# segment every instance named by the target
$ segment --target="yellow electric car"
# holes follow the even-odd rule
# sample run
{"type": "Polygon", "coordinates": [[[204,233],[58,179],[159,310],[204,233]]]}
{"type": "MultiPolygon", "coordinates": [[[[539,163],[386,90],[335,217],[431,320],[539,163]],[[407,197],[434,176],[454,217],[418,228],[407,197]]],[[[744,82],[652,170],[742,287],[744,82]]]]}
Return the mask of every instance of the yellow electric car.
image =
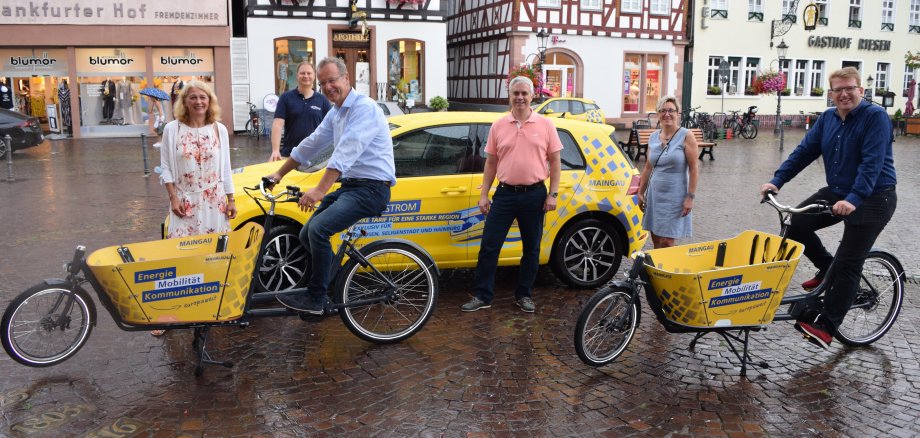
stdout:
{"type": "Polygon", "coordinates": [[[581,98],[566,97],[564,98],[552,98],[534,106],[534,110],[538,113],[550,117],[556,117],[598,123],[605,123],[606,118],[605,114],[593,100],[581,98]]]}
{"type": "MultiPolygon", "coordinates": [[[[368,237],[361,240],[365,243],[377,238],[392,237],[413,241],[424,248],[435,260],[439,268],[470,268],[476,265],[484,217],[477,207],[484,163],[484,149],[491,124],[503,114],[482,112],[433,112],[396,116],[388,119],[393,137],[397,184],[392,190],[390,203],[382,215],[364,220],[368,237]]],[[[628,157],[619,149],[611,126],[553,118],[564,146],[562,153],[562,175],[557,210],[546,215],[540,258],[542,264],[549,264],[560,279],[574,287],[593,288],[604,283],[615,274],[623,257],[641,249],[647,236],[641,225],[642,214],[637,205],[635,196],[627,193],[638,179],[638,172],[628,157]]],[[[264,290],[281,290],[302,286],[308,279],[309,255],[298,239],[299,230],[310,216],[292,203],[278,205],[273,228],[269,231],[267,249],[261,263],[259,287],[264,290]]],[[[281,164],[277,162],[253,165],[234,170],[234,184],[237,188],[257,185],[260,178],[275,171],[281,164]]],[[[281,181],[281,186],[296,185],[303,190],[316,185],[322,175],[325,163],[321,162],[309,168],[292,171],[281,181]]],[[[249,222],[262,222],[264,212],[247,197],[237,196],[238,215],[231,225],[236,229],[249,222]]],[[[518,230],[513,227],[500,257],[500,265],[514,265],[519,262],[521,247],[518,230]]]]}

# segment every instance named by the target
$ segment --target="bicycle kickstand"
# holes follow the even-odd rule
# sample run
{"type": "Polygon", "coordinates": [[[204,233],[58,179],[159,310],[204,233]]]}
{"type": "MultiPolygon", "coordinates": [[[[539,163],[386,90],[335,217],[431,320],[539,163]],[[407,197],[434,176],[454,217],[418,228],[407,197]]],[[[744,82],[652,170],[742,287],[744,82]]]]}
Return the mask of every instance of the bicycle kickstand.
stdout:
{"type": "Polygon", "coordinates": [[[217,361],[212,359],[212,358],[206,349],[206,344],[210,327],[206,326],[202,327],[196,327],[194,330],[193,348],[195,349],[198,356],[198,363],[194,372],[196,377],[200,377],[203,373],[203,366],[206,364],[220,365],[227,368],[232,368],[234,365],[232,361],[217,361]]]}

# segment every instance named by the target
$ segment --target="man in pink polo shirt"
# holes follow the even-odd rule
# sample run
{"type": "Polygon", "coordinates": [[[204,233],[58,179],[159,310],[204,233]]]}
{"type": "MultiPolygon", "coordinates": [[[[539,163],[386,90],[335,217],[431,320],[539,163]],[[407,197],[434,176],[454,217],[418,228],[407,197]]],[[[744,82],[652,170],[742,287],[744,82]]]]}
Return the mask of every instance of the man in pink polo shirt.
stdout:
{"type": "Polygon", "coordinates": [[[531,291],[539,266],[540,243],[545,212],[556,209],[561,170],[560,153],[563,147],[554,124],[548,119],[534,112],[530,106],[535,88],[529,78],[518,76],[509,82],[511,113],[492,123],[485,150],[487,155],[484,171],[479,208],[486,217],[474,280],[475,296],[460,308],[467,313],[489,307],[494,296],[494,278],[500,252],[514,219],[518,222],[523,249],[515,297],[518,305],[524,312],[534,312],[535,306],[531,296],[531,291]],[[493,198],[489,200],[489,192],[497,176],[498,184],[493,198]],[[548,190],[544,182],[548,176],[550,181],[548,190]]]}

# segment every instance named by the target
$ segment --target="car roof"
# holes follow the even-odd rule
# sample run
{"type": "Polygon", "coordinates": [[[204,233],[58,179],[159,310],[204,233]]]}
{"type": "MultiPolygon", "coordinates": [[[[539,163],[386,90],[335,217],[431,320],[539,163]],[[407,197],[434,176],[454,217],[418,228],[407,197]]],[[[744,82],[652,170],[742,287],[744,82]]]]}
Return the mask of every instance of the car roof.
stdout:
{"type": "MultiPolygon", "coordinates": [[[[390,124],[396,125],[401,129],[415,129],[432,125],[438,125],[456,123],[477,123],[490,124],[508,113],[488,112],[427,112],[393,116],[387,119],[390,124]]],[[[613,127],[609,125],[561,118],[549,118],[557,128],[564,128],[569,130],[606,127],[613,131],[613,127]]]]}

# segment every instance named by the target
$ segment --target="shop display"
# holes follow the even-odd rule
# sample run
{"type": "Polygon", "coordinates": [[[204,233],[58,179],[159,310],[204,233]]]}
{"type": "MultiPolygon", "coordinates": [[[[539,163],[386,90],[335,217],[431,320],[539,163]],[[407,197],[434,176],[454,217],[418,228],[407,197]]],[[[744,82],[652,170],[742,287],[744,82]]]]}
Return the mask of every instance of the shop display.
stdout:
{"type": "Polygon", "coordinates": [[[102,96],[102,114],[103,122],[110,121],[112,118],[114,110],[116,89],[115,88],[115,84],[110,78],[106,78],[102,83],[100,89],[102,96]]]}
{"type": "Polygon", "coordinates": [[[67,133],[71,133],[72,118],[71,113],[71,96],[68,82],[65,78],[61,82],[58,88],[58,99],[60,110],[61,123],[67,133]]]}
{"type": "Polygon", "coordinates": [[[0,108],[8,109],[12,109],[14,105],[12,88],[10,86],[7,78],[0,78],[0,108]]]}

